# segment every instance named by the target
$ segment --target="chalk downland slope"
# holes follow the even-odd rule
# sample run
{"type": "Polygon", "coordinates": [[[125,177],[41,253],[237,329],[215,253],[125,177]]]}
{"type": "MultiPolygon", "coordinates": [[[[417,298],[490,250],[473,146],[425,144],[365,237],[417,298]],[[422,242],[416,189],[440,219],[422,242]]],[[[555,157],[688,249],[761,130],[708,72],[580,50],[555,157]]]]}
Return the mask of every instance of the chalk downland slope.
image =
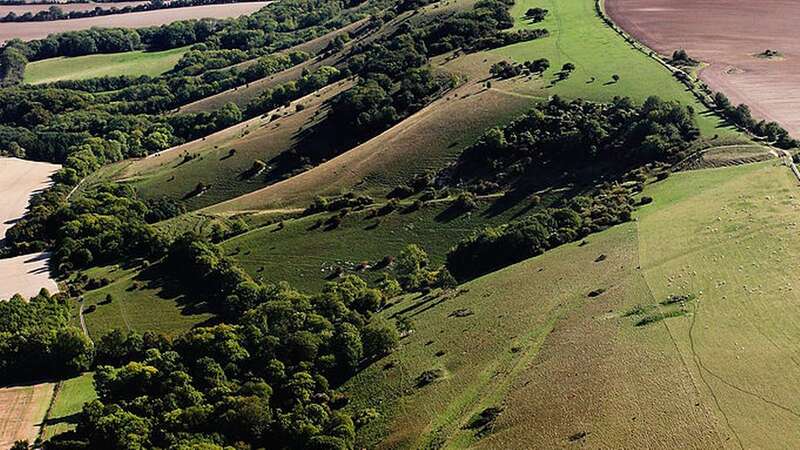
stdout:
{"type": "Polygon", "coordinates": [[[195,209],[221,202],[258,189],[270,182],[268,178],[269,167],[259,173],[251,171],[258,160],[267,164],[284,152],[303,149],[298,147],[302,141],[303,132],[326,117],[329,100],[353,85],[351,81],[343,80],[293,102],[287,107],[283,107],[213,134],[205,138],[190,142],[140,160],[124,162],[104,170],[110,176],[134,184],[141,195],[145,198],[167,197],[184,202],[189,209],[195,209]],[[208,187],[205,192],[193,194],[199,182],[208,187]]]}
{"type": "Polygon", "coordinates": [[[205,213],[226,213],[278,208],[307,206],[315,196],[335,194],[354,189],[383,196],[409,177],[427,170],[443,168],[465,148],[471,144],[488,128],[505,123],[532,106],[535,99],[514,95],[497,89],[487,89],[477,82],[473,81],[449,93],[383,133],[344,153],[305,172],[252,193],[206,208],[205,213]]]}
{"type": "Polygon", "coordinates": [[[543,255],[464,284],[453,293],[401,298],[381,316],[410,319],[415,332],[402,339],[400,351],[372,364],[345,385],[354,412],[373,407],[380,414],[360,435],[362,445],[383,448],[415,448],[430,445],[487,448],[557,448],[576,444],[592,448],[719,448],[723,447],[772,448],[800,441],[798,430],[800,398],[793,386],[800,371],[794,352],[800,337],[794,324],[800,319],[793,267],[800,263],[796,219],[800,204],[799,185],[787,168],[774,161],[734,167],[681,173],[647,187],[644,193],[655,201],[637,211],[638,220],[588,237],[585,242],[565,245],[543,255]],[[487,429],[469,426],[488,407],[502,410],[487,429]],[[436,374],[435,381],[423,386],[418,379],[426,371],[436,374]]]}
{"type": "MultiPolygon", "coordinates": [[[[236,87],[182,106],[177,112],[182,113],[210,112],[220,108],[228,103],[233,103],[242,109],[251,101],[267,90],[300,78],[305,70],[312,72],[323,66],[332,66],[342,62],[345,49],[328,56],[317,56],[297,65],[267,77],[254,81],[243,86],[236,87]]],[[[312,55],[316,55],[328,46],[333,39],[345,33],[358,33],[367,23],[369,19],[363,19],[340,29],[333,31],[308,42],[290,48],[282,52],[302,51],[312,55]]],[[[236,65],[242,68],[252,64],[257,60],[250,60],[236,65]]],[[[370,34],[358,38],[355,42],[363,43],[370,34]]],[[[344,48],[349,49],[353,45],[352,41],[344,48]]]]}

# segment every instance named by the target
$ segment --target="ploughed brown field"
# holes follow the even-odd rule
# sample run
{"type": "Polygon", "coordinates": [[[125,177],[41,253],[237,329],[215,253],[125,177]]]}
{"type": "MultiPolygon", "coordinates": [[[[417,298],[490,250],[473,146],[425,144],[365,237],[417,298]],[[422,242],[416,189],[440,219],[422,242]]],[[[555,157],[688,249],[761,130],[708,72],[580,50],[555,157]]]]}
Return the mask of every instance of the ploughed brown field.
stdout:
{"type": "Polygon", "coordinates": [[[133,7],[142,4],[149,3],[148,1],[140,0],[138,1],[128,1],[109,3],[80,3],[58,4],[31,4],[9,5],[0,5],[0,16],[5,16],[12,12],[20,16],[28,12],[35,14],[41,11],[46,11],[53,6],[57,6],[66,13],[74,11],[90,11],[98,8],[105,9],[109,9],[113,8],[122,9],[128,6],[133,7]]]}
{"type": "Polygon", "coordinates": [[[713,90],[725,93],[734,104],[745,103],[750,106],[755,117],[776,121],[782,125],[794,136],[800,135],[800,42],[797,31],[800,20],[800,1],[794,0],[605,0],[606,11],[616,23],[636,38],[660,53],[671,55],[675,49],[684,48],[690,56],[709,64],[701,73],[701,77],[713,90]],[[768,49],[780,52],[779,57],[767,58],[758,56],[768,49]]]}
{"type": "Polygon", "coordinates": [[[62,32],[80,30],[95,27],[113,28],[117,27],[128,28],[135,28],[167,24],[181,20],[208,18],[232,18],[253,13],[271,2],[252,2],[185,7],[87,18],[40,22],[18,22],[0,23],[0,43],[15,38],[19,38],[23,40],[31,40],[44,38],[51,34],[62,32]]]}

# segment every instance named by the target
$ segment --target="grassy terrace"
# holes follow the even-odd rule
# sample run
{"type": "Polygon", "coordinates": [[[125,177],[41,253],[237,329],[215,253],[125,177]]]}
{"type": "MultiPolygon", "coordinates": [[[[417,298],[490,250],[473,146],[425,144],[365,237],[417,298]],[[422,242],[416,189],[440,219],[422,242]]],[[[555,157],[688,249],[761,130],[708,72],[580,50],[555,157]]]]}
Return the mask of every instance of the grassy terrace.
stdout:
{"type": "Polygon", "coordinates": [[[189,47],[183,47],[164,51],[153,52],[137,51],[120,53],[91,55],[75,57],[62,57],[43,60],[30,63],[26,66],[24,82],[32,84],[36,84],[52,82],[63,80],[73,80],[86,79],[104,76],[133,75],[144,75],[157,76],[172,69],[189,47]]]}
{"type": "Polygon", "coordinates": [[[511,11],[516,20],[515,28],[546,28],[551,34],[547,38],[521,43],[496,50],[493,52],[519,62],[547,57],[552,67],[541,77],[516,85],[516,92],[542,96],[559,95],[568,98],[582,98],[595,101],[608,101],[617,96],[627,96],[639,101],[654,95],[692,105],[698,112],[698,123],[705,136],[728,136],[738,134],[732,128],[723,126],[717,116],[713,115],[681,84],[675,80],[667,70],[646,55],[630,46],[598,17],[593,0],[518,0],[511,11]],[[544,21],[539,23],[528,23],[524,16],[527,9],[535,7],[546,8],[549,13],[544,21]],[[556,73],[567,62],[574,64],[576,69],[568,79],[556,82],[556,73]],[[614,74],[621,76],[618,82],[611,80],[614,74]]]}

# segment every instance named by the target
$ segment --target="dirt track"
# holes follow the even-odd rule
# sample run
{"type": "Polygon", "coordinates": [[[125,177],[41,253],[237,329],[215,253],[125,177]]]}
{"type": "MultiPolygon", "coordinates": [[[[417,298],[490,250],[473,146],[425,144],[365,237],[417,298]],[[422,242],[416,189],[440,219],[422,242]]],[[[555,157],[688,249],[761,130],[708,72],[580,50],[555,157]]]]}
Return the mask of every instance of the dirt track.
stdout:
{"type": "Polygon", "coordinates": [[[111,27],[134,28],[166,24],[180,20],[208,18],[229,18],[250,14],[266,6],[269,2],[248,2],[244,3],[209,5],[169,9],[86,18],[41,22],[15,23],[0,23],[0,43],[17,37],[23,40],[40,39],[54,33],[87,29],[93,27],[111,27]]]}
{"type": "Polygon", "coordinates": [[[712,89],[724,92],[735,103],[748,103],[756,117],[777,121],[794,135],[800,136],[800,43],[797,39],[796,27],[800,17],[800,2],[788,0],[761,0],[756,2],[749,0],[606,0],[606,10],[613,20],[632,35],[660,53],[669,54],[679,48],[684,48],[693,57],[709,64],[701,73],[701,77],[712,89]],[[756,57],[767,49],[778,50],[783,56],[771,59],[756,57]]]}
{"type": "MultiPolygon", "coordinates": [[[[0,192],[3,200],[0,204],[0,241],[4,238],[7,230],[12,226],[14,222],[25,214],[31,194],[48,186],[50,175],[59,169],[59,165],[27,161],[13,158],[0,158],[0,192]]],[[[0,299],[6,299],[15,293],[20,293],[26,296],[34,296],[43,286],[54,292],[58,290],[54,281],[50,280],[47,268],[47,256],[43,254],[35,254],[6,259],[0,259],[0,299]]]]}

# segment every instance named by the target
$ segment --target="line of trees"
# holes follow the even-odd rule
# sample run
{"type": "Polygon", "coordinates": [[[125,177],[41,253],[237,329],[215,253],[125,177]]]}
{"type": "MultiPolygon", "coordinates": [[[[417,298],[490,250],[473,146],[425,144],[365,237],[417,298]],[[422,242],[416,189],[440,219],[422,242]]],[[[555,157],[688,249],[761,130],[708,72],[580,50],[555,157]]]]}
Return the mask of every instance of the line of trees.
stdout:
{"type": "Polygon", "coordinates": [[[166,2],[161,0],[153,0],[149,2],[131,6],[131,4],[122,8],[118,8],[114,6],[108,7],[95,7],[94,9],[76,10],[65,12],[59,5],[54,4],[46,10],[39,11],[35,14],[29,11],[19,15],[13,11],[9,12],[6,16],[0,17],[0,22],[37,22],[83,18],[149,11],[155,10],[208,5],[235,3],[242,2],[238,0],[171,0],[166,2]]]}
{"type": "Polygon", "coordinates": [[[773,143],[777,147],[785,149],[793,148],[798,146],[798,141],[792,138],[785,129],[775,122],[768,122],[764,120],[758,121],[753,118],[749,106],[742,104],[734,106],[728,98],[723,94],[718,92],[713,95],[714,102],[721,114],[728,120],[758,137],[764,138],[773,143]]]}

